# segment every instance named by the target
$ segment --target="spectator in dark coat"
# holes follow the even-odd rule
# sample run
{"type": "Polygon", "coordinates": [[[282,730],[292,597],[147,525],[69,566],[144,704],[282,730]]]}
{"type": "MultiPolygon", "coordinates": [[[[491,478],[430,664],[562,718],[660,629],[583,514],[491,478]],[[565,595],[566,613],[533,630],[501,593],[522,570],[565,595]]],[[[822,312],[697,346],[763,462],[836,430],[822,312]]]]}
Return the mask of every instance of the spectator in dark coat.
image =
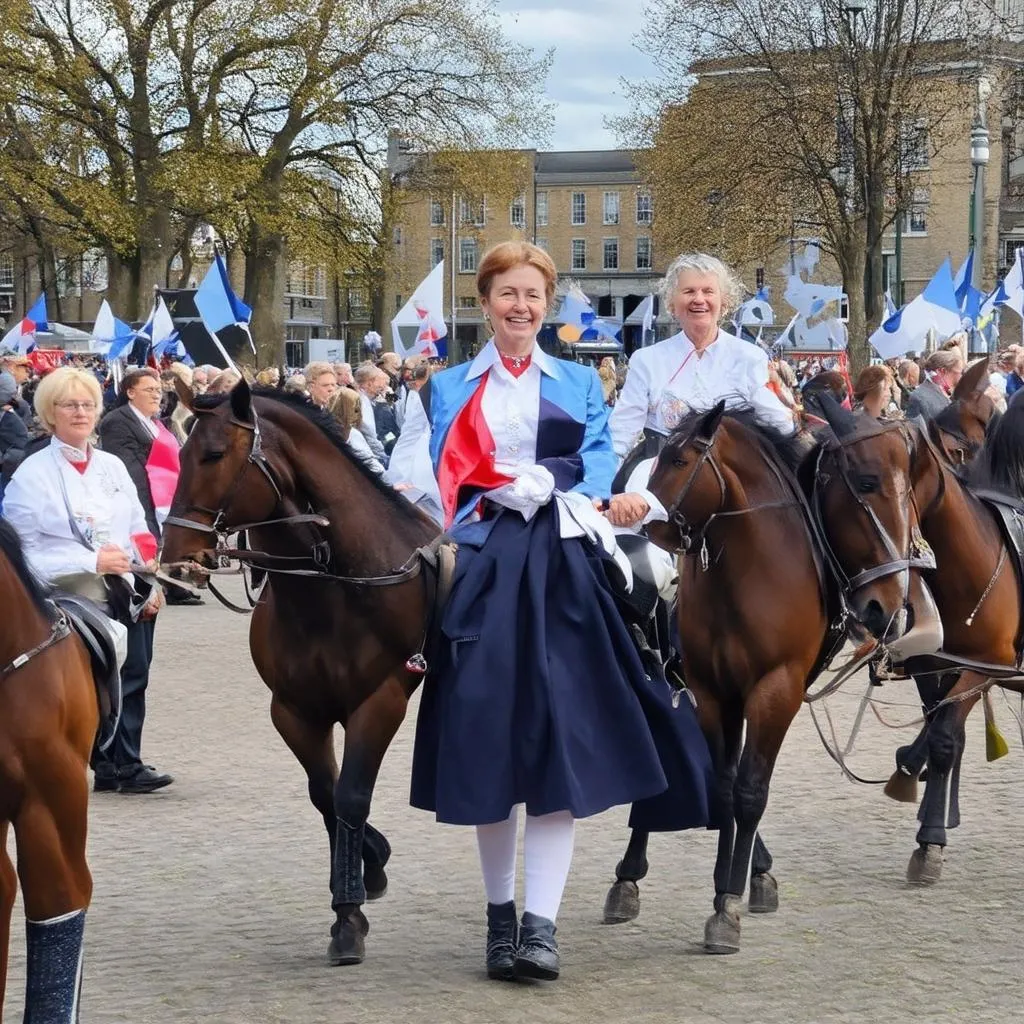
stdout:
{"type": "Polygon", "coordinates": [[[2,496],[5,483],[24,456],[28,441],[28,428],[12,403],[17,397],[17,384],[11,373],[3,372],[0,376],[0,496],[2,496]]]}
{"type": "Polygon", "coordinates": [[[933,352],[926,361],[924,369],[926,379],[910,394],[905,411],[907,419],[919,417],[929,421],[939,415],[950,402],[950,396],[963,374],[964,368],[964,360],[958,348],[933,352]]]}

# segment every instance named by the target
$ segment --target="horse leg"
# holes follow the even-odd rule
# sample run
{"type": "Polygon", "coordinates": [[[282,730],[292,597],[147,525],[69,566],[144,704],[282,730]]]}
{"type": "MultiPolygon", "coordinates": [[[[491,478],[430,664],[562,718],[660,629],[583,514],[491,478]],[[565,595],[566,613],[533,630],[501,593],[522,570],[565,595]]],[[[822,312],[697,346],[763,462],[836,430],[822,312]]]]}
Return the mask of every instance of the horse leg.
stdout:
{"type": "Polygon", "coordinates": [[[623,923],[635,919],[639,914],[640,906],[638,881],[643,879],[648,872],[649,867],[646,854],[650,833],[633,828],[625,855],[615,868],[616,881],[610,889],[606,899],[603,920],[605,924],[623,923]]]}
{"type": "Polygon", "coordinates": [[[334,793],[334,805],[337,821],[332,878],[332,904],[336,917],[328,952],[329,961],[336,966],[361,963],[365,956],[365,938],[370,927],[361,908],[367,897],[363,874],[363,854],[366,837],[366,825],[377,775],[386,750],[405,716],[408,698],[398,680],[390,679],[362,703],[346,724],[346,735],[341,771],[334,793]]]}
{"type": "MultiPolygon", "coordinates": [[[[979,692],[961,701],[941,707],[931,719],[929,727],[929,745],[928,776],[918,816],[921,823],[917,836],[918,848],[912,855],[907,870],[907,882],[916,885],[934,885],[941,878],[942,851],[947,842],[946,829],[949,818],[951,785],[958,754],[958,735],[963,735],[965,719],[972,707],[980,698],[979,692]]],[[[984,679],[965,672],[952,692],[965,691],[984,679]]]]}
{"type": "Polygon", "coordinates": [[[17,886],[17,878],[13,864],[7,851],[7,839],[9,827],[7,822],[1,822],[0,827],[0,1020],[2,1020],[8,965],[10,933],[10,927],[17,886]]]}
{"type": "Polygon", "coordinates": [[[717,727],[708,737],[715,771],[714,813],[719,832],[714,873],[715,896],[714,901],[714,913],[705,924],[705,951],[713,953],[729,953],[739,951],[739,921],[737,909],[728,903],[728,890],[736,831],[734,800],[734,792],[742,732],[742,714],[727,713],[724,708],[719,708],[717,727]]]}
{"type": "MultiPolygon", "coordinates": [[[[331,855],[330,862],[333,870],[337,823],[334,805],[334,792],[338,776],[338,768],[334,750],[332,724],[312,723],[297,714],[275,696],[271,704],[271,719],[278,732],[307,774],[309,799],[321,815],[328,835],[331,855]]],[[[378,899],[386,893],[387,877],[383,869],[390,856],[390,846],[384,836],[367,823],[363,850],[364,872],[368,900],[378,899]]]]}
{"type": "Polygon", "coordinates": [[[755,832],[751,869],[750,890],[748,906],[749,913],[771,913],[778,910],[778,884],[771,871],[774,861],[759,832],[755,832]]]}
{"type": "Polygon", "coordinates": [[[800,706],[803,695],[802,679],[783,666],[762,679],[746,703],[745,714],[747,727],[745,743],[733,785],[733,812],[735,820],[735,835],[727,880],[721,899],[716,901],[716,913],[707,923],[705,930],[705,950],[717,953],[731,953],[739,950],[740,927],[738,910],[747,885],[758,826],[767,805],[770,782],[777,756],[787,731],[800,706]]]}
{"type": "MultiPolygon", "coordinates": [[[[929,743],[928,736],[929,722],[926,718],[917,736],[910,744],[898,747],[895,755],[896,769],[884,789],[884,794],[899,802],[918,803],[918,790],[917,783],[925,768],[928,759],[929,743]]],[[[920,675],[914,677],[924,713],[926,717],[958,679],[958,673],[947,673],[939,677],[932,675],[920,675]]]]}
{"type": "Polygon", "coordinates": [[[27,956],[24,1024],[73,1024],[78,1020],[85,914],[91,898],[92,882],[85,855],[88,789],[84,762],[57,779],[55,772],[41,779],[34,776],[35,792],[26,800],[13,820],[18,850],[18,867],[27,921],[27,956]]]}

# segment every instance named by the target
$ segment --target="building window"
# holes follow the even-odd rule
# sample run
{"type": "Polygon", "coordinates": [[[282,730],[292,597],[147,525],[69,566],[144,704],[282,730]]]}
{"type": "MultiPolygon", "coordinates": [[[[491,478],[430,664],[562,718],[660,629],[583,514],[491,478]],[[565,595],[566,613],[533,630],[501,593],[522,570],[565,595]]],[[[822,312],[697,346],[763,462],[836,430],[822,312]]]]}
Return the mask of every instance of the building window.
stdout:
{"type": "Polygon", "coordinates": [[[525,196],[521,195],[513,200],[510,206],[510,223],[512,227],[521,229],[525,227],[526,219],[526,205],[525,196]]]}
{"type": "Polygon", "coordinates": [[[620,193],[616,192],[605,192],[603,195],[603,224],[608,225],[615,225],[619,224],[620,216],[620,193]]]}
{"type": "Polygon", "coordinates": [[[586,241],[583,239],[573,239],[571,245],[571,270],[578,271],[586,270],[586,241]]]}
{"type": "Polygon", "coordinates": [[[546,237],[538,237],[535,242],[535,244],[546,252],[548,251],[548,241],[546,237]]]}
{"type": "Polygon", "coordinates": [[[478,307],[478,300],[476,296],[468,295],[457,298],[458,308],[466,310],[475,309],[478,307]]]}
{"type": "Polygon", "coordinates": [[[607,238],[603,240],[603,270],[619,270],[619,244],[617,238],[607,238]]]}
{"type": "Polygon", "coordinates": [[[393,229],[393,242],[395,246],[400,246],[402,242],[402,230],[400,226],[395,226],[393,229]]]}
{"type": "Polygon", "coordinates": [[[460,222],[464,224],[471,224],[477,227],[482,227],[485,223],[485,203],[483,199],[468,199],[463,196],[460,200],[460,222]]]}
{"type": "Polygon", "coordinates": [[[586,194],[582,192],[573,192],[571,202],[571,223],[574,225],[582,225],[586,223],[586,194]]]}
{"type": "Polygon", "coordinates": [[[475,273],[477,269],[477,243],[475,239],[459,239],[459,267],[460,273],[475,273]]]}
{"type": "Polygon", "coordinates": [[[14,283],[14,264],[13,257],[9,254],[0,254],[0,287],[13,287],[14,283]]]}
{"type": "Polygon", "coordinates": [[[637,224],[646,224],[648,225],[652,223],[652,200],[650,194],[644,191],[637,192],[636,205],[636,220],[637,224]]]}
{"type": "Polygon", "coordinates": [[[444,241],[440,238],[432,238],[430,245],[430,264],[431,268],[435,267],[444,259],[444,241]]]}
{"type": "Polygon", "coordinates": [[[367,294],[364,289],[348,289],[347,294],[348,314],[351,319],[363,319],[367,316],[369,309],[367,294]]]}
{"type": "Polygon", "coordinates": [[[639,236],[636,241],[636,270],[652,270],[652,255],[651,240],[649,236],[639,236]]]}
{"type": "Polygon", "coordinates": [[[535,194],[535,217],[537,226],[548,226],[548,193],[545,191],[540,191],[535,194]]]}
{"type": "Polygon", "coordinates": [[[402,310],[403,304],[403,298],[401,294],[396,294],[395,299],[395,310],[396,314],[402,310]]]}
{"type": "Polygon", "coordinates": [[[908,235],[927,235],[927,208],[923,206],[914,206],[905,216],[905,233],[908,235]]]}
{"type": "Polygon", "coordinates": [[[927,125],[922,119],[901,126],[900,146],[902,167],[902,171],[911,171],[928,169],[930,163],[929,140],[927,125]]]}
{"type": "Polygon", "coordinates": [[[445,222],[444,213],[444,209],[440,200],[434,199],[430,199],[430,226],[443,226],[445,222]]]}
{"type": "MultiPolygon", "coordinates": [[[[1004,262],[1003,267],[999,269],[1001,273],[1009,269],[1014,265],[1017,256],[1018,250],[1024,249],[1024,239],[1018,238],[1014,239],[1004,239],[1004,253],[1003,251],[1004,262]]],[[[0,279],[0,284],[1,282],[6,279],[0,279]]]]}

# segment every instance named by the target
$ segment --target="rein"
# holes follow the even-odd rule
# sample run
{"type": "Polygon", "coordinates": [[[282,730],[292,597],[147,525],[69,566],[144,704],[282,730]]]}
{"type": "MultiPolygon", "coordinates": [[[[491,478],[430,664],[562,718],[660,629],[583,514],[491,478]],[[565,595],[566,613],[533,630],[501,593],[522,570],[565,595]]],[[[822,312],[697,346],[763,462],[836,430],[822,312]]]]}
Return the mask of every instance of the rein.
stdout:
{"type": "Polygon", "coordinates": [[[31,660],[71,635],[72,629],[69,619],[62,610],[58,610],[57,616],[51,626],[49,635],[37,646],[25,652],[20,654],[5,666],[0,669],[0,680],[4,679],[11,674],[21,668],[31,660]]]}

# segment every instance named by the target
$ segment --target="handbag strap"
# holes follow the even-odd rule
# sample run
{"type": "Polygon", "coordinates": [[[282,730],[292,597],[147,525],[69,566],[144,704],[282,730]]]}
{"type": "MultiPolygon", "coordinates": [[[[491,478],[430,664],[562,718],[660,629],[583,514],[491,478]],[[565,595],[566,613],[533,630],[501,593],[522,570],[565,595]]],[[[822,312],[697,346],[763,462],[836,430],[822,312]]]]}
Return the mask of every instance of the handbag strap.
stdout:
{"type": "Polygon", "coordinates": [[[87,549],[91,551],[96,551],[95,547],[88,541],[78,524],[72,509],[60,460],[56,452],[51,449],[54,460],[57,467],[58,475],[62,497],[68,518],[68,522],[74,539],[87,549]]]}

